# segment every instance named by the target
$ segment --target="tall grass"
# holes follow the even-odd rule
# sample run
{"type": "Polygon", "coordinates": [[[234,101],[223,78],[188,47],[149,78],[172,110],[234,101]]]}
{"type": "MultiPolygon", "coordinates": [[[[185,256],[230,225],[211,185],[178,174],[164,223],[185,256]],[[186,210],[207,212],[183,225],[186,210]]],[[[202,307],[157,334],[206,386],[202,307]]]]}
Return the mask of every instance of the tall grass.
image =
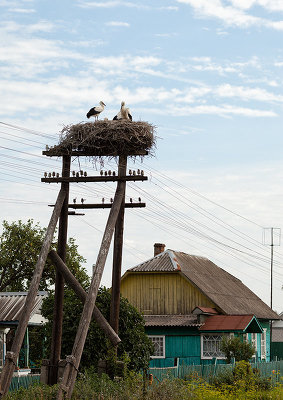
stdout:
{"type": "MultiPolygon", "coordinates": [[[[247,386],[245,380],[238,380],[231,384],[218,382],[216,386],[212,384],[209,385],[200,379],[194,377],[189,380],[184,380],[176,378],[168,377],[161,382],[154,381],[152,385],[139,374],[129,373],[126,378],[117,380],[112,380],[106,375],[99,376],[92,371],[88,371],[77,380],[72,398],[74,400],[181,400],[267,400],[271,399],[278,400],[283,400],[283,385],[277,385],[267,389],[262,389],[256,384],[251,384],[247,386]]],[[[26,389],[21,389],[16,392],[10,393],[5,397],[5,400],[56,400],[57,386],[51,387],[43,385],[36,385],[26,389]]]]}

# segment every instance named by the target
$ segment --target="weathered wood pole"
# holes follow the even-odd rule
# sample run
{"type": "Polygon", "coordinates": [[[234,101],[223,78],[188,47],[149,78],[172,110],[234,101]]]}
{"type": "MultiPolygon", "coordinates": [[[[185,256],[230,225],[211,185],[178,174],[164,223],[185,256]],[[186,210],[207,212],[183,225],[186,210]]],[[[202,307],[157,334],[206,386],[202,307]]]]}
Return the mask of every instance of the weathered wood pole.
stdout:
{"type": "Polygon", "coordinates": [[[32,309],[34,305],[38,290],[43,270],[54,234],[57,223],[66,194],[62,188],[58,195],[56,203],[49,223],[34,272],[27,297],[21,315],[10,352],[7,352],[3,369],[0,378],[0,399],[8,392],[12,377],[22,344],[32,309]]]}
{"type": "MultiPolygon", "coordinates": [[[[121,279],[122,257],[123,243],[124,221],[125,199],[126,181],[122,181],[121,185],[123,192],[123,198],[115,228],[114,240],[113,259],[112,284],[111,300],[110,313],[110,324],[116,333],[118,333],[119,327],[120,294],[121,279]]],[[[118,173],[118,177],[122,177],[126,175],[127,165],[127,156],[120,156],[119,159],[118,173]]]]}
{"type": "Polygon", "coordinates": [[[59,387],[56,399],[58,400],[62,400],[64,395],[66,399],[70,399],[72,394],[82,354],[94,307],[101,279],[112,238],[115,226],[120,209],[124,194],[121,182],[118,183],[112,207],[110,211],[108,219],[95,266],[91,283],[84,306],[79,325],[75,340],[73,347],[72,354],[65,359],[67,363],[64,372],[61,383],[59,387]]]}
{"type": "MultiPolygon", "coordinates": [[[[85,303],[86,298],[87,294],[76,278],[74,276],[66,265],[55,251],[51,250],[48,256],[58,270],[63,276],[66,282],[74,291],[82,302],[85,303]]],[[[114,346],[121,342],[119,337],[109,324],[100,311],[95,305],[92,316],[100,327],[104,332],[114,346]]]]}
{"type": "MultiPolygon", "coordinates": [[[[53,385],[57,383],[58,377],[58,363],[61,357],[62,332],[63,318],[64,285],[64,278],[60,271],[56,270],[55,290],[54,301],[53,321],[51,345],[50,364],[48,378],[48,384],[53,385]]],[[[66,193],[65,199],[61,211],[59,220],[58,241],[58,246],[57,251],[61,259],[65,262],[66,258],[67,228],[68,230],[68,214],[69,192],[69,182],[62,182],[61,187],[66,193]]],[[[62,171],[62,177],[70,177],[70,172],[71,156],[63,156],[62,171]]]]}

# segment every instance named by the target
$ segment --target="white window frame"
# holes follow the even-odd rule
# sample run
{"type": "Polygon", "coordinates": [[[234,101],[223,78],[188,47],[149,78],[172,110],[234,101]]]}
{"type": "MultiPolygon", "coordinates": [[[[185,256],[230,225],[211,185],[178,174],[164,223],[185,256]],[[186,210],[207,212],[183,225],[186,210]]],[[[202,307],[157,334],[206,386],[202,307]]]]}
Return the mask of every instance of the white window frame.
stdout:
{"type": "Polygon", "coordinates": [[[266,349],[267,351],[267,345],[266,341],[267,335],[267,328],[263,328],[263,332],[261,334],[261,360],[266,360],[267,353],[266,349]]]}
{"type": "Polygon", "coordinates": [[[251,333],[251,343],[252,345],[255,349],[255,353],[252,357],[252,358],[256,358],[258,352],[257,345],[257,333],[251,333]]]}
{"type": "Polygon", "coordinates": [[[204,355],[204,340],[206,337],[217,338],[221,338],[220,342],[225,335],[226,334],[218,333],[205,333],[207,334],[202,333],[201,336],[201,359],[214,359],[212,358],[221,359],[225,359],[225,354],[219,351],[219,355],[215,355],[207,356],[209,355],[204,355]]]}
{"type": "Polygon", "coordinates": [[[151,358],[154,359],[161,358],[165,358],[165,336],[163,335],[149,335],[148,334],[149,340],[150,338],[154,345],[155,341],[156,338],[156,341],[161,341],[162,343],[162,348],[161,346],[162,354],[160,355],[152,355],[151,358]]]}

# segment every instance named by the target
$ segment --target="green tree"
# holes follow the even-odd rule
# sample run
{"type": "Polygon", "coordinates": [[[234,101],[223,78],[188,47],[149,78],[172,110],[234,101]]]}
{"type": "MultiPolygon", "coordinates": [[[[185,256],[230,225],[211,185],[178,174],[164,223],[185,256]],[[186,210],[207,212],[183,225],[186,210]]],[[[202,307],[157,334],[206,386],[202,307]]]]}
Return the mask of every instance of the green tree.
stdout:
{"type": "MultiPolygon", "coordinates": [[[[31,219],[26,222],[19,221],[11,222],[3,221],[3,228],[0,237],[0,291],[27,291],[29,286],[45,235],[46,229],[41,227],[31,219]]],[[[78,252],[78,247],[72,237],[67,242],[66,263],[71,271],[85,288],[89,285],[89,278],[85,270],[82,265],[86,260],[78,252]]],[[[44,340],[44,333],[45,329],[42,326],[38,327],[29,327],[30,345],[30,359],[37,367],[43,357],[44,340]]],[[[51,262],[47,259],[41,280],[39,289],[50,291],[55,281],[55,269],[51,262]]],[[[10,335],[11,339],[7,345],[9,346],[14,334],[15,328],[11,327],[10,335]]],[[[55,250],[57,245],[55,235],[52,246],[55,250]]]]}
{"type": "Polygon", "coordinates": [[[252,357],[255,353],[255,349],[250,342],[243,341],[238,337],[229,338],[224,336],[221,343],[221,351],[223,351],[225,355],[227,363],[231,363],[232,358],[234,358],[236,362],[237,361],[241,361],[243,360],[248,362],[252,357]]]}
{"type": "MultiPolygon", "coordinates": [[[[26,291],[28,289],[41,248],[45,234],[46,229],[41,227],[31,219],[26,222],[18,221],[10,223],[4,220],[2,232],[0,236],[0,292],[5,291],[26,291]]],[[[67,252],[66,263],[69,268],[81,283],[88,283],[88,278],[86,272],[82,266],[85,260],[78,252],[78,249],[74,239],[70,238],[67,245],[67,252]]],[[[54,284],[55,276],[54,268],[49,260],[47,260],[44,270],[39,289],[42,290],[48,290],[54,284]]],[[[56,240],[54,237],[54,242],[52,247],[56,248],[56,240]]]]}
{"type": "MultiPolygon", "coordinates": [[[[122,342],[118,346],[118,357],[123,358],[124,353],[127,353],[129,360],[128,368],[137,371],[148,366],[150,355],[153,354],[153,347],[151,342],[145,333],[144,324],[144,318],[125,298],[121,297],[120,309],[119,332],[119,336],[122,342]]],[[[72,353],[71,352],[83,307],[83,305],[71,289],[67,289],[65,293],[64,302],[64,314],[62,348],[62,357],[72,353]]],[[[81,368],[86,368],[92,366],[96,366],[99,359],[105,359],[109,351],[109,342],[104,333],[93,319],[89,329],[81,361],[81,368]]],[[[111,290],[104,287],[99,289],[97,297],[96,304],[106,319],[109,320],[110,312],[111,290]]],[[[46,326],[46,331],[47,341],[50,342],[54,296],[50,295],[44,302],[42,311],[44,315],[49,321],[46,326]]]]}

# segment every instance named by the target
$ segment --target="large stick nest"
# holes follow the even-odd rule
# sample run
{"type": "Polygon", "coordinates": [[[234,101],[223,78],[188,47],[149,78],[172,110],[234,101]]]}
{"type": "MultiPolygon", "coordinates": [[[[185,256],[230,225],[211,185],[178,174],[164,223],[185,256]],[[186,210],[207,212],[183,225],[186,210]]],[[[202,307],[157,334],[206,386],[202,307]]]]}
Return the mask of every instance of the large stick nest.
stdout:
{"type": "Polygon", "coordinates": [[[153,155],[153,149],[155,146],[155,127],[149,123],[141,121],[135,122],[125,120],[117,121],[102,120],[97,122],[82,123],[66,126],[62,130],[59,144],[49,151],[66,153],[70,154],[75,150],[86,152],[90,155],[99,156],[134,155],[143,153],[146,151],[149,155],[153,155]]]}

